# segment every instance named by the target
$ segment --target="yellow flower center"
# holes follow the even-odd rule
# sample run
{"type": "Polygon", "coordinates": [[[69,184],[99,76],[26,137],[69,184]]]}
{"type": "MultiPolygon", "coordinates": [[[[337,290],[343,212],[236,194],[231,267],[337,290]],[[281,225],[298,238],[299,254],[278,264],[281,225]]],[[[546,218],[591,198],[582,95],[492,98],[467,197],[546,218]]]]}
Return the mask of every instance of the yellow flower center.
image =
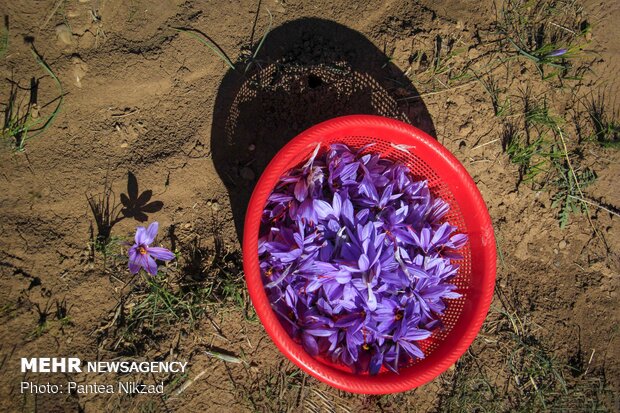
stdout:
{"type": "Polygon", "coordinates": [[[145,247],[141,246],[139,247],[138,248],[139,253],[143,255],[147,254],[147,249],[145,247]]]}

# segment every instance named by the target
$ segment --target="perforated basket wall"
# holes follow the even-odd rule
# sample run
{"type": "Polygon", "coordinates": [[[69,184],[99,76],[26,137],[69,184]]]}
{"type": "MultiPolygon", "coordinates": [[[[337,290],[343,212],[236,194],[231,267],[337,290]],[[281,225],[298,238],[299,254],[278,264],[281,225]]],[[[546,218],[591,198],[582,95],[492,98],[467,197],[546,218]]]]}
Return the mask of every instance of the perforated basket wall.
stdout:
{"type": "Polygon", "coordinates": [[[334,387],[351,392],[381,394],[409,390],[431,380],[449,367],[466,351],[478,332],[490,306],[495,280],[495,242],[490,218],[483,200],[471,177],[457,159],[435,140],[416,128],[396,120],[371,115],[354,115],[329,120],[307,130],[288,143],[274,158],[262,175],[251,198],[245,222],[243,247],[245,272],[249,291],[258,315],[274,342],[285,355],[305,371],[334,387]],[[348,370],[322,359],[309,356],[302,347],[290,338],[271,309],[264,290],[259,269],[257,242],[261,215],[268,197],[282,174],[304,161],[319,143],[323,150],[336,141],[358,148],[369,143],[375,143],[368,151],[379,153],[382,157],[401,162],[408,166],[415,178],[427,180],[432,193],[450,204],[450,211],[445,219],[470,237],[462,251],[463,259],[458,261],[460,268],[454,281],[463,297],[450,301],[442,319],[445,328],[436,330],[430,338],[419,343],[426,356],[424,360],[417,360],[401,370],[398,375],[386,370],[375,376],[353,374],[348,370]]]}

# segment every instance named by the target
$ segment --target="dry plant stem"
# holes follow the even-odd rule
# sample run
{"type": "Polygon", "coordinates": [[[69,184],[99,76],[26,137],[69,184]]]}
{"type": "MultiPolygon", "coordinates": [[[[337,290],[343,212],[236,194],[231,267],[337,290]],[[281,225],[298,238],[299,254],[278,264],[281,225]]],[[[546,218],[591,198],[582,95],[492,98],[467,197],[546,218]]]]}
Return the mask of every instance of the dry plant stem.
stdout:
{"type": "Polygon", "coordinates": [[[193,378],[187,380],[175,393],[175,397],[180,395],[196,381],[199,379],[209,371],[207,370],[203,370],[193,378]]]}
{"type": "Polygon", "coordinates": [[[575,199],[584,203],[594,206],[611,214],[620,217],[620,214],[609,209],[597,203],[590,200],[574,196],[569,194],[568,196],[571,198],[575,199]]]}
{"type": "Polygon", "coordinates": [[[231,70],[236,71],[237,69],[232,61],[220,47],[212,41],[202,35],[197,34],[197,33],[190,29],[186,29],[178,27],[170,27],[174,30],[181,33],[184,33],[196,39],[208,47],[222,59],[231,69],[231,70]]]}
{"type": "Polygon", "coordinates": [[[38,33],[40,33],[43,28],[47,25],[52,17],[56,12],[60,6],[64,1],[65,0],[58,0],[52,10],[49,14],[44,22],[39,28],[38,33]]]}
{"type": "Polygon", "coordinates": [[[476,81],[476,79],[473,79],[462,84],[449,88],[442,89],[442,90],[424,93],[413,96],[408,96],[397,100],[403,101],[415,99],[439,94],[449,91],[462,88],[476,81]]]}
{"type": "Polygon", "coordinates": [[[478,145],[472,148],[472,150],[478,149],[491,144],[495,142],[499,141],[499,139],[495,139],[493,140],[492,140],[483,144],[478,145]]]}
{"type": "Polygon", "coordinates": [[[140,112],[139,108],[130,112],[121,114],[111,114],[111,117],[117,118],[121,118],[133,115],[140,112]]]}

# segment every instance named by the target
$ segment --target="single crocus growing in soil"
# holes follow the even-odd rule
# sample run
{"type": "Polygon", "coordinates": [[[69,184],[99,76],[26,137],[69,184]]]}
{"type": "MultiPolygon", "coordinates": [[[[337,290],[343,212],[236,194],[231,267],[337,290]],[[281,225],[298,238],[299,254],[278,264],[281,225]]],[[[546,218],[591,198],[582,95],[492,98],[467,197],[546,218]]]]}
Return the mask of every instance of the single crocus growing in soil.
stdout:
{"type": "Polygon", "coordinates": [[[174,259],[175,255],[167,249],[162,247],[152,247],[150,246],[154,241],[157,235],[158,229],[158,222],[153,222],[146,228],[141,226],[137,228],[135,236],[135,244],[130,248],[128,253],[129,257],[129,269],[132,274],[138,273],[140,268],[144,268],[150,275],[157,275],[157,264],[155,260],[168,261],[174,259]]]}

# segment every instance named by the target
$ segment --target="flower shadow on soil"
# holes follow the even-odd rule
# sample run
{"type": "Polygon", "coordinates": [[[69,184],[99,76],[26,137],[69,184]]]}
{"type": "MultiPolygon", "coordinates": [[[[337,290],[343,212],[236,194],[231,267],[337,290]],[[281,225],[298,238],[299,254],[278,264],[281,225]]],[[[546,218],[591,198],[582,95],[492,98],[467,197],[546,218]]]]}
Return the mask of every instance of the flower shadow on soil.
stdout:
{"type": "Polygon", "coordinates": [[[291,139],[309,127],[335,117],[356,114],[371,114],[394,118],[408,122],[435,137],[434,125],[426,107],[421,99],[408,99],[399,104],[398,97],[419,95],[408,78],[394,65],[384,53],[362,34],[335,22],[314,18],[303,18],[283,24],[270,32],[255,58],[251,59],[248,71],[230,69],[222,81],[215,101],[211,139],[212,155],[217,172],[228,189],[237,235],[241,241],[246,209],[256,181],[274,155],[291,139]]]}
{"type": "Polygon", "coordinates": [[[106,179],[102,193],[96,196],[90,195],[86,195],[90,209],[97,227],[97,233],[96,238],[91,225],[91,244],[99,249],[104,249],[111,238],[111,232],[113,227],[125,218],[132,218],[141,223],[148,221],[148,217],[147,213],[155,213],[161,210],[164,205],[162,201],[150,201],[152,197],[152,190],[146,190],[141,193],[138,190],[138,182],[136,176],[130,171],[128,171],[127,194],[121,192],[120,200],[118,204],[110,183],[106,179]]]}

